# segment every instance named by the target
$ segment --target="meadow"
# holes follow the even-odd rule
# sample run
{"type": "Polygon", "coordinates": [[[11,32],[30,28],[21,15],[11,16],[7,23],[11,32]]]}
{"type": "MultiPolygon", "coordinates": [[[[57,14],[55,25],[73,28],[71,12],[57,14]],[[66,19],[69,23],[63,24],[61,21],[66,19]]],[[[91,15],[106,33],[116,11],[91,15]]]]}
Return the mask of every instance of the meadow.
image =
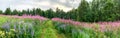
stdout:
{"type": "MultiPolygon", "coordinates": [[[[79,6],[76,8],[74,8],[66,12],[63,10],[67,10],[66,9],[62,10],[64,9],[58,9],[60,8],[53,9],[51,8],[46,10],[42,10],[42,9],[38,7],[38,8],[29,9],[29,7],[26,11],[25,9],[21,10],[21,11],[17,9],[12,9],[8,8],[7,7],[5,11],[1,10],[0,11],[0,38],[120,38],[120,0],[93,0],[90,2],[89,2],[86,0],[81,0],[79,6]]],[[[74,1],[76,0],[72,0],[74,1]]],[[[52,6],[51,4],[50,6],[52,6]]]]}
{"type": "Polygon", "coordinates": [[[0,15],[0,38],[120,38],[120,33],[118,32],[120,32],[119,28],[120,30],[119,26],[120,28],[119,24],[120,25],[119,21],[115,22],[98,22],[94,23],[80,22],[70,20],[57,18],[50,19],[39,16],[36,15],[36,16],[25,15],[21,16],[16,16],[4,15],[0,15]]]}

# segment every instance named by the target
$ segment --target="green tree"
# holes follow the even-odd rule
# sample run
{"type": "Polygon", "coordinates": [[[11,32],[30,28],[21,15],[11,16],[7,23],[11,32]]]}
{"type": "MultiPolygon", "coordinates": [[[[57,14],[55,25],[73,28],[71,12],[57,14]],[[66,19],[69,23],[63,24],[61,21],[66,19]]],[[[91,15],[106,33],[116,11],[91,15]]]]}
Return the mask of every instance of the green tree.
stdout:
{"type": "Polygon", "coordinates": [[[36,15],[36,9],[34,8],[29,12],[33,15],[36,15]]]}
{"type": "Polygon", "coordinates": [[[19,14],[17,10],[15,10],[17,9],[13,10],[12,15],[15,15],[19,14]]]}
{"type": "MultiPolygon", "coordinates": [[[[73,8],[72,10],[68,11],[67,15],[68,14],[69,17],[70,15],[70,19],[75,20],[77,20],[77,15],[78,17],[77,13],[77,9],[73,8]]],[[[65,16],[66,16],[66,15],[65,14],[65,16]]]]}
{"type": "Polygon", "coordinates": [[[77,16],[78,14],[77,19],[77,21],[87,21],[92,20],[87,18],[90,18],[92,14],[92,13],[89,12],[90,7],[88,2],[85,0],[81,0],[81,2],[79,6],[77,12],[78,10],[77,14],[78,12],[77,16]],[[89,17],[88,16],[89,14],[89,17]]]}
{"type": "Polygon", "coordinates": [[[94,21],[113,21],[117,19],[116,16],[115,8],[116,10],[115,5],[116,5],[114,1],[115,0],[93,0],[92,4],[91,5],[91,11],[93,12],[94,18],[93,17],[94,21]]]}
{"type": "Polygon", "coordinates": [[[54,16],[54,11],[51,9],[49,9],[46,11],[47,15],[46,17],[51,18],[55,17],[54,16]]]}
{"type": "Polygon", "coordinates": [[[27,9],[26,14],[28,15],[32,14],[30,12],[30,9],[27,9]]]}
{"type": "Polygon", "coordinates": [[[1,9],[0,12],[1,15],[3,13],[1,9]]]}
{"type": "Polygon", "coordinates": [[[11,15],[11,10],[12,9],[8,8],[6,9],[4,14],[7,15],[11,15]]]}
{"type": "Polygon", "coordinates": [[[41,12],[43,11],[39,8],[38,7],[35,11],[37,12],[35,14],[37,15],[44,16],[43,13],[45,12],[41,12]]]}
{"type": "Polygon", "coordinates": [[[21,12],[20,15],[26,14],[28,12],[26,10],[22,10],[22,14],[21,12]]]}
{"type": "Polygon", "coordinates": [[[116,9],[113,11],[115,11],[117,16],[116,15],[117,20],[120,20],[120,0],[116,0],[114,1],[116,5],[114,5],[116,9]]]}
{"type": "Polygon", "coordinates": [[[65,14],[66,13],[62,10],[58,8],[56,8],[56,12],[55,17],[63,18],[65,14]]]}

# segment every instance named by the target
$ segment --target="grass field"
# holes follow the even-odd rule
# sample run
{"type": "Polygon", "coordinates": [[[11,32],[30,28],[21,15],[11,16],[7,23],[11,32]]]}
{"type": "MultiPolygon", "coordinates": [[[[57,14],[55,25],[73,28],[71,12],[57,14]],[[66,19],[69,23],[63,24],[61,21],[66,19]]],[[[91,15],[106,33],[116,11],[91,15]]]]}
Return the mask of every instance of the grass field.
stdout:
{"type": "Polygon", "coordinates": [[[42,20],[40,16],[24,16],[24,20],[22,16],[2,16],[4,15],[0,16],[0,38],[120,38],[119,34],[120,35],[119,25],[118,23],[120,22],[107,22],[107,25],[106,22],[102,23],[104,22],[100,23],[88,23],[78,22],[67,20],[62,21],[62,19],[55,19],[57,20],[53,19],[52,20],[48,19],[44,20],[46,18],[42,18],[42,20]],[[112,23],[114,26],[114,27],[111,25],[112,23]],[[34,18],[34,19],[31,18],[35,17],[34,18]],[[118,25],[114,25],[117,24],[118,24],[118,25]],[[73,22],[75,23],[72,23],[73,22]]]}

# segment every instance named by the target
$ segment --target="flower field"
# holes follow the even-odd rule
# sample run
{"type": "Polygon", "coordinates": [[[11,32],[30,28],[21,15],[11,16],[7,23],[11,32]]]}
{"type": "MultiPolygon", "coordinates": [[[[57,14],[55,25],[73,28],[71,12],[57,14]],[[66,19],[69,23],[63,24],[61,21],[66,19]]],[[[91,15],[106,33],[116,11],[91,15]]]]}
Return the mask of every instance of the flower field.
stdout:
{"type": "Polygon", "coordinates": [[[120,0],[8,0],[0,0],[0,5],[1,3],[0,10],[0,38],[120,38],[120,0]]]}
{"type": "Polygon", "coordinates": [[[80,22],[69,20],[57,18],[50,19],[39,16],[33,16],[29,15],[17,16],[1,15],[0,16],[0,38],[120,38],[120,32],[119,28],[120,30],[119,26],[120,28],[120,23],[119,21],[115,22],[104,22],[90,23],[80,22]]]}

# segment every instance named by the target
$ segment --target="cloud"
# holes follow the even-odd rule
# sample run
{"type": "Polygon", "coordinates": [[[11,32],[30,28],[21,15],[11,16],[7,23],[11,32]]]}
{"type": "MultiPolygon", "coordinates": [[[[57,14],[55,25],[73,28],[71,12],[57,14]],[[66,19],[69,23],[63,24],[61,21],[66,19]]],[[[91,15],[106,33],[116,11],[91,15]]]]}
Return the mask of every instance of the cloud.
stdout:
{"type": "Polygon", "coordinates": [[[40,8],[44,10],[51,8],[55,10],[57,7],[64,10],[65,11],[69,11],[70,9],[78,7],[80,0],[8,0],[10,1],[6,0],[0,0],[0,5],[1,3],[0,9],[4,10],[8,7],[10,7],[12,10],[15,9],[19,10],[28,9],[36,8],[40,8]]]}
{"type": "Polygon", "coordinates": [[[6,0],[0,0],[0,6],[1,4],[0,8],[1,10],[5,10],[6,8],[4,7],[9,7],[9,4],[10,2],[6,0]]]}

